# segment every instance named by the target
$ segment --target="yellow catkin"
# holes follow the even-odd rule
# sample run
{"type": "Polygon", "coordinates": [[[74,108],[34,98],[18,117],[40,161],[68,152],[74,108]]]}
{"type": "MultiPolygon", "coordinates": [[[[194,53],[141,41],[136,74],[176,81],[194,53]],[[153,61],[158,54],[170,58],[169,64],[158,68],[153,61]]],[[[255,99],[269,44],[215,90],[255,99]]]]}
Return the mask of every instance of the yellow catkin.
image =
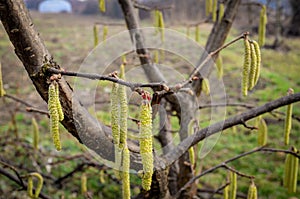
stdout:
{"type": "Polygon", "coordinates": [[[237,175],[236,173],[231,171],[230,174],[230,183],[229,188],[230,190],[229,199],[236,199],[237,185],[237,175]]]}
{"type": "Polygon", "coordinates": [[[265,43],[266,26],[267,22],[267,12],[266,7],[267,6],[263,5],[260,13],[260,19],[259,28],[258,32],[259,32],[258,42],[260,46],[263,46],[265,43]]]}
{"type": "Polygon", "coordinates": [[[0,65],[0,97],[4,96],[6,93],[3,87],[3,81],[2,78],[3,80],[2,75],[2,71],[1,62],[0,65]]]}
{"type": "Polygon", "coordinates": [[[256,186],[254,182],[252,182],[249,187],[248,192],[247,199],[257,199],[257,190],[256,186]]]}
{"type": "Polygon", "coordinates": [[[103,28],[103,33],[102,38],[103,42],[105,42],[107,38],[108,32],[108,26],[104,25],[103,28]]]}
{"type": "Polygon", "coordinates": [[[163,38],[165,37],[164,34],[164,26],[165,28],[164,22],[163,15],[161,11],[159,11],[159,21],[158,25],[161,36],[161,40],[163,43],[165,39],[163,38]]]}
{"type": "Polygon", "coordinates": [[[211,15],[209,14],[212,13],[212,5],[213,7],[212,3],[213,4],[212,0],[206,0],[206,16],[207,16],[211,15]]]}
{"type": "Polygon", "coordinates": [[[217,10],[218,0],[213,0],[212,11],[212,21],[215,22],[216,22],[217,18],[217,10]]]}
{"type": "Polygon", "coordinates": [[[34,197],[33,196],[33,181],[32,176],[28,176],[27,189],[27,193],[30,198],[34,197]]]}
{"type": "MultiPolygon", "coordinates": [[[[119,148],[122,149],[123,149],[126,143],[127,137],[127,127],[128,109],[127,102],[126,87],[124,86],[119,85],[118,91],[120,107],[120,135],[119,148]]],[[[119,78],[125,80],[125,67],[122,63],[120,67],[120,71],[119,78]]]]}
{"type": "Polygon", "coordinates": [[[85,173],[84,172],[81,176],[81,194],[84,195],[86,194],[87,190],[87,177],[85,173]]]}
{"type": "MultiPolygon", "coordinates": [[[[297,181],[299,166],[299,159],[297,157],[293,156],[294,161],[293,164],[293,174],[292,178],[293,176],[292,187],[292,192],[295,193],[297,188],[297,181]]],[[[295,148],[294,147],[294,152],[298,153],[297,149],[295,148]]]]}
{"type": "Polygon", "coordinates": [[[195,30],[195,41],[199,43],[200,41],[200,30],[199,25],[196,25],[195,30]]]}
{"type": "Polygon", "coordinates": [[[57,103],[55,86],[53,82],[52,82],[49,87],[48,94],[48,108],[50,116],[50,131],[52,136],[53,142],[57,151],[61,150],[60,136],[59,133],[59,116],[57,108],[57,103]]]}
{"type": "Polygon", "coordinates": [[[251,51],[250,55],[251,53],[251,62],[249,75],[248,82],[249,86],[248,84],[248,89],[251,90],[252,90],[255,85],[255,78],[257,67],[257,58],[255,48],[253,43],[251,41],[250,47],[251,51]]]}
{"type": "Polygon", "coordinates": [[[120,141],[120,124],[119,126],[120,120],[120,116],[119,99],[119,95],[118,90],[119,92],[119,86],[117,83],[113,83],[112,87],[111,98],[111,121],[112,135],[115,148],[115,173],[116,177],[120,179],[121,178],[120,174],[118,170],[120,169],[121,165],[121,155],[122,149],[121,151],[119,147],[120,141]]]}
{"type": "Polygon", "coordinates": [[[29,176],[35,177],[37,179],[37,183],[35,191],[34,198],[38,198],[39,195],[42,189],[43,185],[43,177],[38,173],[34,172],[29,174],[31,175],[29,176]]]}
{"type": "Polygon", "coordinates": [[[203,78],[202,83],[202,89],[207,96],[210,94],[210,90],[209,81],[207,78],[203,78]]]}
{"type": "Polygon", "coordinates": [[[259,121],[258,130],[258,144],[259,146],[263,146],[266,145],[267,141],[268,131],[267,125],[264,119],[262,119],[259,121]]]}
{"type": "Polygon", "coordinates": [[[118,89],[119,85],[117,83],[113,83],[112,87],[111,98],[111,121],[112,135],[114,144],[118,146],[119,145],[120,133],[120,129],[119,122],[120,118],[119,111],[119,100],[118,89]]]}
{"type": "Polygon", "coordinates": [[[220,3],[219,6],[219,14],[218,19],[220,23],[224,15],[224,3],[220,3]]]}
{"type": "Polygon", "coordinates": [[[126,65],[127,63],[126,55],[124,54],[121,56],[122,60],[122,64],[126,65]]]}
{"type": "Polygon", "coordinates": [[[154,15],[153,19],[154,19],[153,25],[155,28],[155,33],[156,35],[159,31],[159,11],[158,10],[154,10],[154,15]]]}
{"type": "Polygon", "coordinates": [[[106,182],[104,174],[104,170],[100,170],[99,176],[99,180],[101,184],[105,184],[106,182]]]}
{"type": "Polygon", "coordinates": [[[229,199],[229,185],[228,185],[224,188],[223,193],[223,199],[229,199]]]}
{"type": "Polygon", "coordinates": [[[99,0],[99,9],[101,12],[105,12],[106,10],[105,0],[99,0]]]}
{"type": "Polygon", "coordinates": [[[38,150],[39,136],[39,130],[38,125],[35,119],[36,118],[32,118],[32,122],[33,134],[33,146],[35,150],[38,150]]]}
{"type": "MultiPolygon", "coordinates": [[[[284,141],[286,146],[287,144],[288,146],[289,142],[290,133],[292,126],[292,118],[293,104],[288,104],[290,105],[287,105],[286,115],[285,122],[285,131],[284,135],[285,141],[284,141]]],[[[289,89],[287,94],[290,95],[294,93],[294,90],[290,88],[291,89],[289,89]]]]}
{"type": "Polygon", "coordinates": [[[142,186],[144,190],[150,190],[151,186],[153,171],[153,164],[152,143],[152,109],[150,103],[147,99],[143,100],[141,107],[140,118],[141,125],[140,123],[140,151],[142,160],[143,168],[142,186]]]}
{"type": "MultiPolygon", "coordinates": [[[[188,151],[189,155],[190,163],[192,166],[193,167],[195,163],[195,155],[194,148],[192,147],[190,147],[188,151]]],[[[194,127],[193,129],[194,121],[195,120],[191,120],[188,126],[188,134],[189,136],[193,134],[194,132],[194,127]]]]}
{"type": "Polygon", "coordinates": [[[122,182],[122,191],[123,199],[130,199],[130,194],[131,196],[130,189],[130,177],[129,173],[130,165],[130,154],[128,149],[127,146],[125,146],[123,152],[123,163],[122,182]]]}
{"type": "Polygon", "coordinates": [[[292,166],[291,164],[292,156],[291,154],[287,154],[286,156],[285,163],[284,178],[283,182],[283,186],[286,188],[290,187],[290,182],[292,177],[291,174],[291,170],[292,166]]]}
{"type": "Polygon", "coordinates": [[[242,92],[243,96],[247,96],[248,86],[249,71],[250,67],[251,57],[251,50],[250,43],[247,37],[245,37],[244,42],[244,59],[242,81],[242,92]]]}
{"type": "Polygon", "coordinates": [[[223,76],[223,61],[221,56],[220,53],[216,61],[216,65],[217,69],[218,77],[220,80],[223,76]]]}
{"type": "Polygon", "coordinates": [[[256,61],[257,61],[255,74],[254,81],[254,85],[256,85],[258,81],[260,75],[261,61],[261,53],[259,44],[255,41],[252,41],[252,43],[254,46],[256,57],[256,61]]]}
{"type": "Polygon", "coordinates": [[[64,119],[64,115],[60,101],[59,96],[59,87],[58,83],[55,82],[54,86],[55,84],[56,96],[57,109],[59,116],[59,121],[62,121],[64,119]]]}
{"type": "Polygon", "coordinates": [[[96,23],[93,28],[94,42],[94,47],[96,47],[98,45],[99,41],[99,40],[98,25],[97,27],[96,23]]]}

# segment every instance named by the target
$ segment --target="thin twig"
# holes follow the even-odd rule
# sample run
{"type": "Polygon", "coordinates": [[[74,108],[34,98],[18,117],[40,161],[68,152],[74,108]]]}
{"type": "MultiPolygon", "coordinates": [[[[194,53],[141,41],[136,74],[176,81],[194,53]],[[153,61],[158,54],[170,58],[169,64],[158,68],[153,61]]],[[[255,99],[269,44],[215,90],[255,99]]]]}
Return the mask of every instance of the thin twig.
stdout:
{"type": "Polygon", "coordinates": [[[69,76],[80,77],[95,80],[100,80],[109,81],[123,85],[127,87],[131,88],[131,90],[136,91],[138,87],[139,88],[142,88],[147,87],[154,88],[160,90],[169,90],[169,89],[165,84],[161,82],[147,83],[134,83],[125,81],[121,79],[117,78],[107,75],[103,75],[91,73],[84,73],[67,71],[59,70],[52,67],[48,67],[47,70],[49,73],[65,75],[65,76],[69,76]]]}
{"type": "Polygon", "coordinates": [[[224,164],[223,167],[233,172],[242,177],[249,178],[249,179],[253,179],[256,177],[252,176],[242,173],[235,169],[231,167],[226,164],[224,164]]]}
{"type": "Polygon", "coordinates": [[[255,106],[250,104],[240,103],[217,103],[219,104],[215,103],[217,104],[211,104],[201,105],[200,104],[199,109],[209,108],[218,107],[226,107],[228,106],[237,107],[235,106],[239,107],[250,108],[254,108],[255,106]]]}
{"type": "Polygon", "coordinates": [[[290,150],[286,150],[278,149],[266,148],[260,147],[250,151],[240,154],[221,163],[209,169],[204,171],[200,174],[192,178],[177,192],[175,197],[178,198],[181,192],[187,188],[196,180],[201,177],[214,171],[219,168],[223,167],[227,164],[243,157],[253,154],[253,153],[265,151],[270,152],[280,152],[287,153],[291,154],[300,159],[300,156],[294,152],[290,150]]]}
{"type": "Polygon", "coordinates": [[[36,108],[30,107],[26,107],[26,111],[29,112],[34,112],[46,115],[49,117],[50,117],[49,112],[44,110],[41,110],[36,108]]]}
{"type": "Polygon", "coordinates": [[[241,124],[246,128],[252,130],[258,130],[258,128],[254,126],[251,126],[247,125],[245,121],[241,120],[241,124]]]}
{"type": "Polygon", "coordinates": [[[241,35],[237,37],[231,41],[226,44],[225,44],[219,48],[214,51],[210,52],[199,66],[197,66],[193,72],[191,74],[188,79],[182,85],[182,87],[186,86],[188,84],[192,81],[193,77],[195,77],[200,70],[213,56],[217,54],[222,50],[233,44],[241,39],[244,39],[246,34],[247,35],[250,33],[246,32],[241,35]]]}
{"type": "Polygon", "coordinates": [[[209,199],[213,199],[213,196],[217,193],[218,193],[227,187],[230,183],[231,182],[225,182],[227,183],[221,186],[213,192],[209,199]]]}

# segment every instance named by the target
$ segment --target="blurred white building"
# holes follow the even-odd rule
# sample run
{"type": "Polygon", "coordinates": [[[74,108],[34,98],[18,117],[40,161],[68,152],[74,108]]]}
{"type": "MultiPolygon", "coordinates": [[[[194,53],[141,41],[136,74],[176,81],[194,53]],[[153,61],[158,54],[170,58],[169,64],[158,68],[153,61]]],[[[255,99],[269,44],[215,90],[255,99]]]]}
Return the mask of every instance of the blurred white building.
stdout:
{"type": "Polygon", "coordinates": [[[72,7],[71,3],[65,0],[46,0],[42,2],[41,2],[38,7],[39,12],[44,13],[71,13],[72,11],[72,7]]]}

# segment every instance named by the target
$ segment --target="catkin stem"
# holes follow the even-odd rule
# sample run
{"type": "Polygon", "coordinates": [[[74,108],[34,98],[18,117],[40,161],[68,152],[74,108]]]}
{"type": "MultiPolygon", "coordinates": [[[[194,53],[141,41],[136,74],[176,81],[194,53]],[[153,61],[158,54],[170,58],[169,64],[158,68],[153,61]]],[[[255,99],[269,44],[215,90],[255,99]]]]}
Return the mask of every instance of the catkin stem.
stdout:
{"type": "Polygon", "coordinates": [[[236,199],[237,185],[237,175],[236,173],[231,171],[230,174],[230,190],[229,199],[236,199]]]}

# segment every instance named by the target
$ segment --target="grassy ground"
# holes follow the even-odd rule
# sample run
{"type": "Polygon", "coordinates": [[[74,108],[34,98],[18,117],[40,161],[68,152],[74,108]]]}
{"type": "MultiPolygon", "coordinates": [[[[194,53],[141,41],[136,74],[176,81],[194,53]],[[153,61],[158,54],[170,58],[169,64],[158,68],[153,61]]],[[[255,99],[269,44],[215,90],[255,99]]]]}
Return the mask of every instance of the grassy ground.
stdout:
{"type": "MultiPolygon", "coordinates": [[[[300,39],[287,39],[283,41],[290,50],[276,51],[269,49],[262,49],[262,56],[263,64],[259,83],[247,98],[241,97],[240,91],[241,73],[241,68],[243,60],[243,48],[241,41],[221,52],[224,68],[224,82],[228,101],[248,103],[259,106],[270,100],[286,95],[287,88],[294,88],[295,92],[299,92],[300,80],[299,70],[300,62],[300,39]]],[[[90,16],[82,17],[70,15],[43,15],[32,13],[36,28],[41,34],[49,50],[60,65],[68,70],[77,70],[81,63],[93,48],[93,38],[92,29],[94,21],[101,21],[106,19],[90,16]]],[[[282,180],[284,168],[284,154],[258,153],[233,162],[229,165],[246,174],[256,176],[255,181],[257,185],[260,198],[290,198],[299,195],[299,184],[297,193],[289,195],[282,185],[282,180]]],[[[42,109],[46,110],[47,106],[38,96],[20,62],[15,55],[12,47],[2,27],[0,33],[0,52],[5,88],[8,93],[19,97],[42,109]]],[[[224,130],[212,151],[204,158],[198,161],[198,169],[205,170],[233,156],[257,147],[257,133],[239,126],[235,129],[224,130]]],[[[13,141],[16,134],[28,144],[32,144],[31,125],[31,119],[33,115],[25,111],[24,107],[10,100],[6,99],[0,101],[1,112],[0,123],[0,137],[13,141]]],[[[94,196],[101,198],[114,198],[121,195],[120,186],[106,177],[105,185],[101,184],[98,179],[99,170],[91,169],[88,173],[88,188],[94,192],[94,196]]],[[[280,115],[276,118],[269,114],[265,114],[263,119],[267,120],[269,136],[267,146],[287,149],[283,142],[284,117],[280,115]]],[[[75,175],[69,180],[64,189],[58,192],[49,188],[44,192],[56,198],[63,194],[68,198],[79,198],[80,175],[75,175]]],[[[199,183],[199,188],[217,188],[225,183],[227,171],[220,169],[202,178],[199,183]]],[[[42,137],[40,147],[47,151],[54,150],[49,134],[48,119],[40,115],[35,115],[38,119],[42,137]]],[[[68,155],[77,154],[85,151],[71,135],[62,132],[63,148],[62,154],[68,155]]],[[[63,165],[52,168],[52,174],[58,177],[72,170],[78,162],[70,161],[67,165],[63,165]]],[[[291,144],[300,149],[300,127],[299,122],[293,120],[293,127],[291,137],[291,144]]],[[[110,123],[108,112],[109,106],[101,103],[97,108],[96,117],[106,124],[110,123]]],[[[14,157],[15,151],[23,152],[22,147],[16,148],[8,143],[1,150],[1,156],[15,161],[14,157]]],[[[97,100],[104,102],[109,100],[108,83],[100,83],[98,89],[97,100]]],[[[184,63],[173,57],[166,56],[165,62],[183,73],[188,71],[183,67],[184,63]]],[[[6,194],[12,190],[16,190],[15,185],[0,176],[0,193],[6,194]]],[[[207,25],[200,25],[200,44],[204,45],[211,27],[207,25]]],[[[238,177],[238,191],[246,195],[249,184],[249,180],[238,177]]],[[[242,112],[245,108],[227,108],[227,117],[242,112]]],[[[125,27],[114,27],[109,29],[109,37],[125,29],[125,27]]],[[[17,159],[18,164],[31,164],[30,159],[17,159]]],[[[185,34],[186,28],[178,26],[169,27],[185,34]]],[[[172,119],[173,130],[178,130],[179,126],[176,119],[172,119]]],[[[300,116],[299,104],[294,105],[294,114],[300,116]]],[[[238,31],[233,30],[228,40],[238,35],[238,31]]],[[[135,185],[141,183],[137,177],[132,176],[135,185]]],[[[269,37],[266,44],[271,44],[274,38],[269,37]]],[[[10,195],[20,197],[17,190],[10,195]]],[[[144,26],[149,26],[150,22],[143,22],[144,26]]],[[[201,127],[205,126],[208,122],[202,122],[201,127]]],[[[286,108],[284,107],[278,110],[284,112],[286,108]]],[[[74,79],[67,78],[71,83],[74,79]]],[[[140,192],[134,188],[134,193],[140,192]]],[[[248,124],[254,124],[253,120],[248,124]]],[[[205,113],[210,113],[208,109],[205,113]]]]}

